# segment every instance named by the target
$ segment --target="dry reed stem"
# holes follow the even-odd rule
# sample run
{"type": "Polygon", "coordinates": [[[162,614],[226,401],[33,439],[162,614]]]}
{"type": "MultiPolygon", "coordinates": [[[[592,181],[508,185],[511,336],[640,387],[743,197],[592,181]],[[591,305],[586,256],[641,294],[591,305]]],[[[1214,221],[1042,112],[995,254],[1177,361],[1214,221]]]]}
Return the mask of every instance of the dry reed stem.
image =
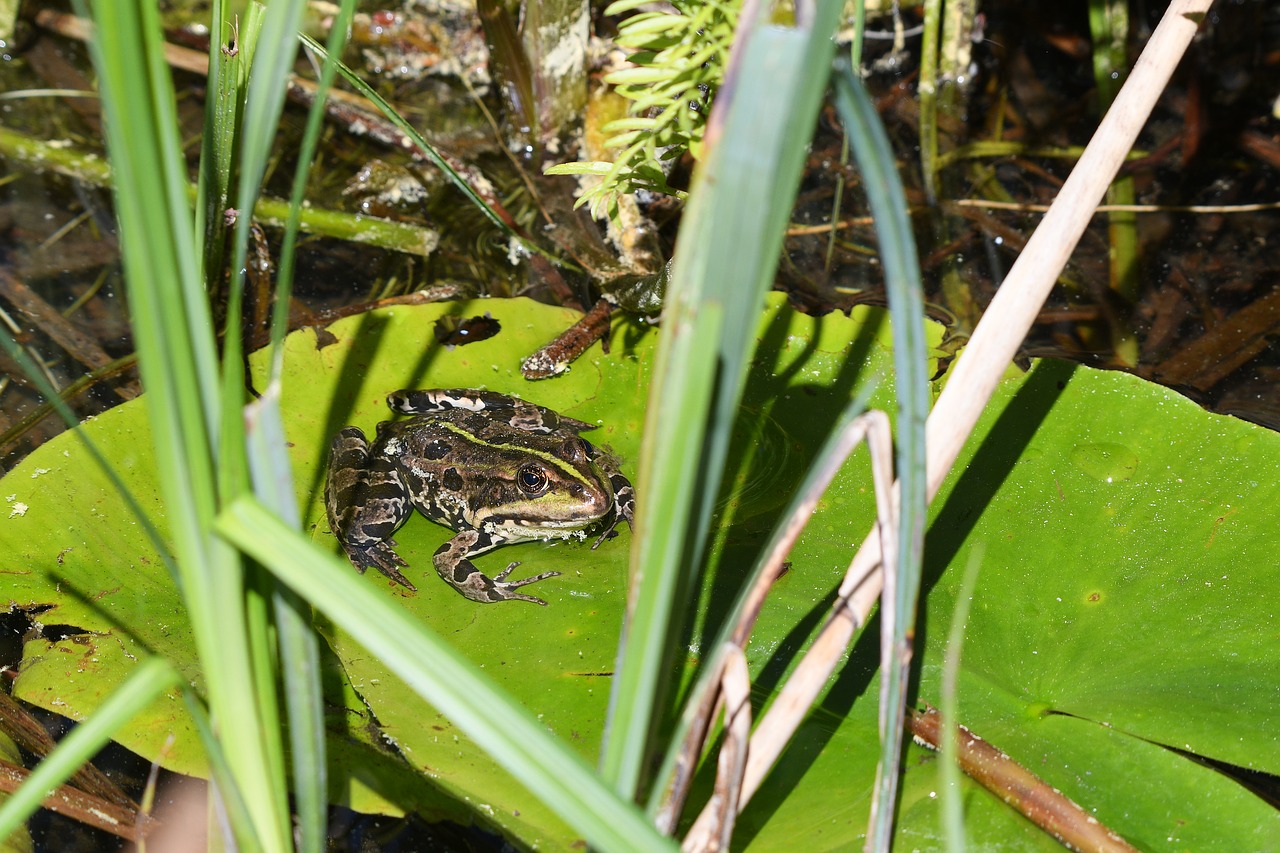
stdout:
{"type": "MultiPolygon", "coordinates": [[[[892,554],[897,538],[897,487],[893,480],[892,433],[888,416],[883,411],[871,410],[856,418],[846,426],[840,440],[840,452],[831,459],[827,475],[810,496],[815,503],[851,451],[865,438],[870,455],[877,510],[877,525],[871,536],[878,536],[884,552],[892,554]]],[[[741,655],[781,561],[812,514],[813,504],[807,500],[799,505],[787,523],[788,534],[771,555],[771,560],[760,575],[728,645],[741,655]]],[[[750,739],[742,781],[738,783],[737,812],[741,811],[754,789],[745,787],[757,754],[777,756],[785,746],[795,729],[775,729],[764,731],[762,726],[750,739]]],[[[705,806],[686,836],[684,850],[717,850],[711,843],[718,804],[714,797],[705,806]],[[707,846],[693,846],[694,841],[703,841],[707,846]]],[[[824,632],[806,656],[839,660],[857,626],[847,620],[844,632],[824,632]]],[[[801,720],[812,701],[813,696],[789,694],[784,689],[770,709],[771,716],[780,704],[789,707],[788,719],[801,720]]],[[[686,738],[684,764],[692,768],[692,759],[700,750],[706,724],[706,719],[686,738]]],[[[686,791],[678,785],[670,800],[681,803],[686,791]]]]}
{"type": "MultiPolygon", "coordinates": [[[[959,359],[928,420],[926,431],[929,498],[936,494],[1067,261],[1191,41],[1212,0],[1176,0],[1169,7],[1117,97],[1054,202],[1009,273],[959,359]]],[[[814,645],[781,690],[753,736],[739,807],[745,806],[822,689],[856,630],[864,624],[883,587],[879,534],[873,530],[854,557],[833,612],[814,645]]]]}

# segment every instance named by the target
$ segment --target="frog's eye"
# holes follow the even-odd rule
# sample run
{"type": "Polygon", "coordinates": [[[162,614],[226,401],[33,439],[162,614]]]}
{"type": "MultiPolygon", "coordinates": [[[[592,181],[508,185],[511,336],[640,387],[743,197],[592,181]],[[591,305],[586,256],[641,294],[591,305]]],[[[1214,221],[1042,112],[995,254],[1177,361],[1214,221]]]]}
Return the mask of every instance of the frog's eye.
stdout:
{"type": "Polygon", "coordinates": [[[519,469],[517,476],[517,482],[521,490],[530,497],[536,497],[546,492],[550,483],[545,472],[540,466],[533,464],[527,464],[519,469]]]}

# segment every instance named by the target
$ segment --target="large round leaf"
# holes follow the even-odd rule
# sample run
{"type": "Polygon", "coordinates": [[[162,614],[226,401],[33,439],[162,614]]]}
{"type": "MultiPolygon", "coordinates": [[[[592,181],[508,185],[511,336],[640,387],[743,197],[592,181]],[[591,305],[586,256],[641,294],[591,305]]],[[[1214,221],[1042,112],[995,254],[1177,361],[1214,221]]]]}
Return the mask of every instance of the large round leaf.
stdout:
{"type": "MultiPolygon", "coordinates": [[[[971,558],[981,562],[963,647],[958,698],[961,722],[1020,761],[1144,850],[1265,849],[1280,832],[1280,812],[1209,762],[1280,773],[1280,660],[1274,652],[1280,629],[1275,600],[1278,535],[1270,520],[1279,499],[1280,435],[1233,418],[1211,415],[1176,393],[1128,376],[1046,361],[1005,381],[934,507],[927,537],[918,698],[936,705],[941,701],[940,673],[962,576],[971,558]]],[[[761,790],[765,809],[745,812],[740,836],[767,850],[804,840],[830,850],[863,838],[876,756],[878,620],[873,619],[797,740],[761,790]]],[[[937,799],[941,788],[935,756],[912,746],[902,796],[898,841],[925,850],[943,846],[937,799]]],[[[804,609],[784,596],[763,613],[753,665],[771,689],[810,630],[794,628],[804,609]]],[[[979,849],[1033,846],[1037,833],[984,792],[965,790],[966,830],[979,849]]],[[[794,569],[778,586],[826,569],[834,576],[845,564],[833,559],[833,534],[846,519],[838,504],[858,480],[846,481],[793,553],[794,569]]],[[[808,611],[808,628],[820,623],[829,607],[808,611]]]]}
{"type": "MultiPolygon", "coordinates": [[[[1198,758],[1280,772],[1275,713],[1280,665],[1268,651],[1275,643],[1273,525],[1280,440],[1261,428],[1205,413],[1177,395],[1128,377],[1043,362],[1030,375],[1009,378],[935,507],[928,538],[919,697],[935,703],[945,638],[962,569],[980,546],[982,565],[963,651],[959,700],[962,720],[1138,843],[1154,849],[1250,849],[1279,831],[1274,810],[1198,758]]],[[[518,378],[517,360],[573,320],[571,313],[517,301],[385,310],[289,337],[283,408],[299,499],[314,538],[333,548],[320,503],[327,438],[348,422],[369,430],[387,415],[381,399],[397,387],[478,386],[516,394],[602,426],[591,438],[614,448],[633,475],[655,330],[619,322],[607,357],[596,350],[562,379],[534,385],[518,378]],[[451,350],[436,345],[430,331],[437,316],[491,311],[504,327],[498,338],[451,350]]],[[[89,712],[144,648],[163,652],[194,678],[198,670],[180,603],[154,552],[72,437],[42,447],[3,481],[11,514],[0,525],[8,599],[22,607],[53,607],[40,620],[79,629],[62,641],[31,640],[16,689],[25,698],[75,716],[89,712]]],[[[434,578],[429,556],[450,532],[415,517],[396,536],[420,593],[411,596],[373,574],[364,579],[430,624],[589,758],[598,751],[626,585],[627,532],[594,551],[577,544],[511,546],[477,560],[490,575],[516,559],[529,574],[553,567],[565,573],[532,588],[550,604],[474,605],[434,578]]],[[[877,311],[810,319],[774,300],[764,318],[713,538],[712,558],[687,638],[690,667],[719,623],[745,570],[842,405],[865,382],[879,382],[878,405],[889,404],[888,328],[877,311]]],[[[563,847],[573,836],[444,720],[339,631],[320,625],[333,650],[331,741],[359,783],[339,793],[371,808],[370,788],[401,807],[458,812],[430,793],[436,785],[528,842],[563,847]],[[380,732],[399,754],[380,748],[380,732]]],[[[876,752],[874,621],[743,819],[738,842],[766,849],[801,845],[846,849],[864,830],[876,752]]],[[[872,519],[869,471],[861,451],[841,472],[773,591],[748,653],[762,705],[829,611],[829,594],[872,519]]],[[[149,512],[160,518],[142,407],[122,406],[84,426],[114,459],[149,512]]],[[[913,746],[903,789],[899,842],[938,846],[936,761],[913,746]]],[[[979,847],[1052,845],[989,795],[965,783],[967,831],[979,847]]],[[[121,739],[152,755],[167,731],[187,725],[172,701],[121,739]]],[[[198,766],[198,749],[183,737],[165,760],[188,771],[198,766]]]]}

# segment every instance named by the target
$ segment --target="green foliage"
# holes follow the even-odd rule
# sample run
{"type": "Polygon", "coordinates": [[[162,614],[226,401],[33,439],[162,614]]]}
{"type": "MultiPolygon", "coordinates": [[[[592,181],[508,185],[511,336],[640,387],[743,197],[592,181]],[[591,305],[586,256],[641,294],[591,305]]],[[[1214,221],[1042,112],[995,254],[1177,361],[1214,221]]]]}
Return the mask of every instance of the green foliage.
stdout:
{"type": "MultiPolygon", "coordinates": [[[[1278,829],[1277,813],[1239,784],[1200,763],[1202,757],[1274,773],[1280,768],[1273,696],[1280,665],[1262,638],[1275,631],[1274,607],[1267,597],[1275,535],[1266,521],[1280,495],[1280,436],[1232,418],[1209,415],[1178,394],[1125,375],[1042,361],[1029,375],[1008,377],[932,511],[923,596],[920,697],[937,704],[949,625],[975,548],[984,551],[961,657],[957,701],[964,722],[1148,849],[1258,849],[1278,829]]],[[[627,321],[615,326],[611,356],[592,354],[561,381],[528,386],[516,374],[517,353],[572,314],[521,300],[392,309],[335,323],[336,342],[319,349],[311,329],[288,338],[281,405],[305,530],[332,551],[320,501],[324,447],[335,423],[373,424],[387,416],[381,391],[407,382],[488,384],[603,424],[592,439],[614,447],[633,474],[657,330],[627,321]],[[437,316],[491,310],[514,335],[450,350],[413,347],[437,316]]],[[[190,628],[155,550],[113,499],[114,490],[69,435],[42,447],[4,479],[2,493],[27,506],[26,515],[0,519],[0,552],[6,556],[6,595],[21,606],[53,604],[44,621],[86,629],[62,640],[30,639],[14,690],[24,700],[80,716],[94,711],[149,647],[174,662],[186,678],[199,678],[190,628]]],[[[475,606],[432,577],[431,555],[449,533],[416,517],[395,537],[422,584],[412,597],[374,576],[349,578],[437,634],[588,761],[602,743],[609,680],[625,605],[628,533],[596,550],[567,543],[512,546],[480,558],[481,567],[501,567],[513,559],[566,572],[539,590],[551,606],[475,606]]],[[[893,369],[889,325],[878,310],[815,318],[794,313],[775,294],[752,335],[759,346],[746,383],[727,489],[713,530],[709,573],[693,595],[696,618],[681,667],[687,679],[710,659],[730,586],[738,583],[836,417],[837,405],[893,369]]],[[[336,796],[363,810],[409,808],[466,821],[466,801],[492,807],[485,816],[528,844],[566,850],[576,835],[463,732],[469,722],[426,703],[343,627],[325,619],[327,708],[336,796]],[[393,739],[406,761],[378,749],[383,736],[393,739]]],[[[877,753],[877,636],[868,631],[742,819],[743,845],[761,849],[850,847],[865,829],[877,753]]],[[[826,610],[824,599],[872,515],[866,455],[858,452],[842,469],[773,589],[747,654],[760,705],[766,704],[826,610]]],[[[120,406],[84,426],[141,496],[158,493],[144,403],[120,406]]],[[[962,787],[967,837],[977,848],[1053,849],[1052,842],[968,779],[962,787]]],[[[939,848],[937,760],[913,745],[907,751],[898,840],[939,848]]],[[[154,755],[171,729],[180,737],[164,761],[198,771],[200,749],[178,704],[165,698],[123,735],[131,747],[154,755]]],[[[870,405],[892,408],[891,390],[883,380],[870,405]]],[[[251,365],[257,381],[267,376],[264,352],[251,365]]]]}
{"type": "Polygon", "coordinates": [[[891,847],[911,660],[921,577],[926,498],[925,424],[929,406],[922,284],[917,252],[903,188],[890,143],[869,95],[847,62],[839,62],[834,76],[836,105],[863,177],[870,208],[874,215],[895,335],[895,374],[898,399],[896,455],[899,489],[899,526],[896,558],[890,563],[886,556],[881,645],[881,754],[871,844],[876,850],[891,847]]]}
{"type": "MultiPolygon", "coordinates": [[[[620,22],[616,44],[634,51],[629,57],[631,67],[609,73],[603,79],[629,102],[628,117],[605,124],[603,131],[611,136],[604,147],[618,151],[612,162],[595,161],[555,165],[547,170],[547,174],[599,175],[600,183],[583,194],[578,204],[591,203],[593,216],[615,209],[617,196],[644,189],[684,198],[686,194],[667,185],[665,163],[688,151],[700,160],[707,113],[722,82],[741,3],[694,0],[674,0],[671,11],[643,11],[620,22]]],[[[605,15],[625,14],[647,4],[642,0],[620,0],[606,8],[605,15]]]]}
{"type": "MultiPolygon", "coordinates": [[[[737,587],[847,402],[874,384],[873,406],[892,408],[889,328],[878,311],[807,318],[766,294],[829,63],[831,2],[810,29],[755,28],[721,138],[697,175],[662,331],[627,320],[613,326],[611,355],[588,357],[557,382],[529,387],[516,374],[518,358],[568,322],[567,312],[519,301],[388,309],[288,337],[274,366],[261,354],[250,364],[254,388],[270,388],[246,437],[285,471],[274,492],[284,523],[296,503],[304,530],[332,552],[319,495],[327,440],[340,425],[384,420],[383,395],[400,386],[479,385],[512,392],[603,425],[592,439],[611,445],[638,479],[642,509],[636,529],[594,551],[566,543],[527,545],[480,558],[483,566],[554,561],[565,574],[538,588],[551,607],[476,606],[430,578],[430,557],[449,531],[415,518],[398,533],[399,551],[428,581],[414,597],[323,555],[216,478],[216,453],[240,427],[241,385],[221,397],[195,264],[174,251],[193,230],[180,193],[148,186],[136,160],[120,159],[122,229],[149,394],[82,426],[109,452],[133,492],[169,526],[169,542],[151,543],[70,435],[43,446],[3,480],[11,514],[0,520],[0,547],[9,601],[84,632],[28,639],[14,693],[28,701],[80,715],[102,709],[111,688],[157,653],[210,700],[228,737],[225,757],[200,706],[159,699],[121,737],[154,756],[170,731],[181,735],[166,761],[214,771],[244,849],[290,847],[280,751],[271,662],[250,659],[252,631],[269,627],[243,557],[213,532],[228,536],[318,607],[325,649],[312,683],[325,689],[328,766],[346,771],[329,795],[362,808],[425,809],[494,822],[532,848],[664,846],[629,801],[643,797],[664,707],[661,655],[674,647],[680,686],[711,668],[737,587]],[[488,310],[505,324],[501,337],[447,351],[422,334],[440,315],[488,310]],[[627,543],[642,582],[628,592],[627,543]],[[182,584],[164,569],[167,552],[177,553],[182,584]],[[151,261],[138,234],[161,241],[151,261]],[[604,743],[604,773],[587,766],[604,743]]],[[[1273,698],[1278,662],[1260,638],[1275,634],[1273,606],[1257,592],[1271,582],[1278,437],[1232,419],[1209,416],[1175,394],[1128,377],[1042,362],[1029,375],[1008,377],[931,513],[919,637],[919,697],[936,700],[946,643],[939,628],[969,594],[954,571],[985,549],[954,696],[962,719],[1145,848],[1258,849],[1277,832],[1277,812],[1202,759],[1280,771],[1273,698]]],[[[867,631],[738,824],[737,848],[850,847],[865,835],[877,753],[877,637],[867,631]]],[[[703,129],[689,101],[716,90],[733,9],[685,2],[675,15],[638,15],[624,37],[644,50],[626,85],[635,115],[613,127],[634,160],[626,180],[657,185],[668,146],[697,151],[703,129]]],[[[856,454],[841,470],[772,589],[747,655],[759,707],[767,704],[829,610],[829,594],[872,515],[866,459],[856,454]]],[[[937,778],[930,754],[908,745],[896,833],[900,846],[938,847],[937,778]]],[[[974,846],[1045,850],[1054,843],[969,780],[962,781],[967,837],[974,846]]],[[[126,97],[114,117],[172,173],[173,128],[126,97]]],[[[152,67],[117,56],[116,77],[152,67]]],[[[173,96],[161,86],[150,102],[168,108],[173,96]]],[[[311,826],[309,849],[319,849],[323,826],[311,826]]]]}

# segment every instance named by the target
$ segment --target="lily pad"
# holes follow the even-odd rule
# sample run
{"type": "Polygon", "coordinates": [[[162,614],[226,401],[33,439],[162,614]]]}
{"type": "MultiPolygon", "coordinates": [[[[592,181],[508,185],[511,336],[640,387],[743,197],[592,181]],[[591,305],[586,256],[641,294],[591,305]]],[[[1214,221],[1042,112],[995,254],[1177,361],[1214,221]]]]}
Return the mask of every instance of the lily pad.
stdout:
{"type": "MultiPolygon", "coordinates": [[[[1219,768],[1231,766],[1275,774],[1280,770],[1280,661],[1273,651],[1280,626],[1273,596],[1277,536],[1270,518],[1279,496],[1280,436],[1250,423],[1210,414],[1174,392],[1128,376],[1043,360],[1026,376],[1006,379],[933,509],[927,539],[918,698],[939,705],[941,668],[962,574],[972,558],[981,565],[962,653],[958,699],[960,721],[1011,755],[1142,849],[1264,849],[1280,832],[1280,812],[1219,768]]],[[[791,749],[762,788],[764,812],[745,811],[740,837],[765,850],[805,840],[826,850],[863,838],[875,761],[878,623],[874,618],[791,749]]],[[[940,847],[937,760],[912,746],[903,791],[898,840],[925,849],[940,847]]],[[[1031,849],[1040,834],[989,795],[965,786],[968,841],[979,849],[1031,849]]],[[[776,601],[757,629],[756,671],[780,672],[786,664],[765,643],[783,638],[797,646],[795,609],[776,601]]],[[[795,565],[823,568],[832,562],[827,514],[842,515],[833,505],[821,513],[792,556],[795,565]]],[[[828,608],[809,615],[816,625],[828,608]]]]}
{"type": "MultiPolygon", "coordinates": [[[[1253,849],[1280,832],[1274,809],[1202,760],[1280,773],[1275,610],[1272,600],[1280,436],[1230,418],[1209,415],[1176,394],[1129,377],[1041,361],[1029,375],[1008,378],[933,510],[927,545],[918,696],[937,704],[944,642],[963,568],[980,547],[981,573],[963,648],[959,700],[962,720],[1143,847],[1253,849]]],[[[656,331],[626,320],[615,325],[608,356],[595,349],[564,378],[533,385],[518,377],[518,361],[577,318],[571,312],[514,300],[390,309],[289,336],[282,406],[300,504],[314,539],[336,550],[322,511],[323,461],[330,435],[347,423],[370,430],[388,415],[382,398],[397,387],[483,387],[515,394],[601,426],[590,438],[614,450],[634,475],[656,331]],[[496,338],[449,350],[434,342],[435,319],[490,311],[503,327],[496,338]]],[[[42,447],[0,482],[0,566],[11,605],[29,608],[65,639],[29,641],[15,693],[76,718],[90,712],[138,656],[165,653],[194,681],[199,673],[181,604],[159,558],[71,435],[42,447]]],[[[415,596],[372,574],[364,578],[429,624],[589,759],[599,748],[627,582],[628,531],[594,549],[579,543],[511,545],[476,561],[491,575],[515,559],[529,575],[552,567],[564,573],[532,588],[550,605],[470,603],[434,577],[429,557],[450,532],[418,516],[395,537],[419,591],[415,596]]],[[[888,325],[878,311],[810,318],[773,299],[765,315],[713,538],[712,557],[687,639],[691,668],[840,407],[865,383],[879,382],[876,405],[891,404],[888,325]]],[[[573,833],[333,625],[320,624],[334,654],[328,680],[335,761],[348,773],[333,795],[362,808],[402,808],[492,820],[528,845],[567,846],[573,833]]],[[[737,846],[846,848],[864,833],[876,753],[876,625],[873,621],[741,821],[737,846]]],[[[864,450],[839,474],[773,590],[749,651],[759,707],[765,703],[829,611],[830,593],[871,522],[873,500],[864,450]]],[[[143,408],[135,403],[119,407],[83,426],[112,458],[148,511],[162,523],[143,408]]],[[[936,762],[931,753],[909,748],[898,841],[925,848],[939,846],[936,762]]],[[[966,828],[976,848],[1050,849],[1052,842],[984,791],[965,781],[966,828]]],[[[153,757],[171,730],[180,736],[162,761],[185,772],[201,772],[202,760],[178,704],[170,700],[120,739],[153,757]]]]}

